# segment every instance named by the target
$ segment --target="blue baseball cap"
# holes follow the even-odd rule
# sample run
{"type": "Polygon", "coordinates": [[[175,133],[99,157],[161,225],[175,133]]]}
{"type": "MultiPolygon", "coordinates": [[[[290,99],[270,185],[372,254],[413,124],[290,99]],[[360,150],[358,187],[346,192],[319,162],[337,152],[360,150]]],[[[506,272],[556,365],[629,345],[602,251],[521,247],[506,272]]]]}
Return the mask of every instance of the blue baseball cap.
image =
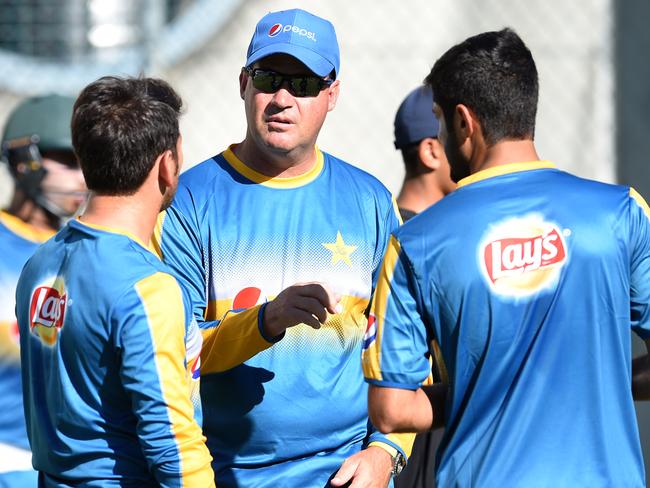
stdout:
{"type": "Polygon", "coordinates": [[[257,61],[272,54],[283,53],[294,57],[307,66],[312,72],[321,77],[325,77],[334,71],[334,77],[338,76],[340,60],[339,48],[334,27],[331,22],[300,9],[293,9],[284,11],[272,12],[264,16],[258,23],[248,48],[246,66],[249,67],[257,61]]]}
{"type": "Polygon", "coordinates": [[[417,143],[428,137],[433,138],[437,138],[439,126],[438,120],[433,113],[433,93],[430,86],[426,85],[417,88],[410,92],[400,105],[396,114],[394,124],[395,145],[396,149],[401,149],[409,145],[417,143]]]}

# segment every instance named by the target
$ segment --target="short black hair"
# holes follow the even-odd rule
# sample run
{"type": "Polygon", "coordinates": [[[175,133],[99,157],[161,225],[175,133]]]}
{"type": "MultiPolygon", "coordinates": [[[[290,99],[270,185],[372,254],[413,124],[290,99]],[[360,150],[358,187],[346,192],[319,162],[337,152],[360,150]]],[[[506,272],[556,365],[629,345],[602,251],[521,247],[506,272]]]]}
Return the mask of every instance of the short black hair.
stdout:
{"type": "Polygon", "coordinates": [[[513,140],[534,139],[538,94],[538,76],[536,67],[531,53],[520,37],[510,27],[502,30],[487,32],[471,37],[449,49],[434,65],[424,82],[432,86],[435,103],[441,108],[448,128],[450,128],[455,108],[459,103],[471,109],[479,120],[486,141],[490,146],[501,140],[513,140]]]}
{"type": "Polygon", "coordinates": [[[178,121],[181,113],[182,100],[169,84],[162,80],[153,78],[125,78],[106,76],[88,85],[81,93],[74,104],[71,125],[73,147],[78,158],[89,190],[101,195],[129,195],[135,193],[145,181],[158,156],[169,149],[177,159],[176,146],[180,134],[178,121]]]}

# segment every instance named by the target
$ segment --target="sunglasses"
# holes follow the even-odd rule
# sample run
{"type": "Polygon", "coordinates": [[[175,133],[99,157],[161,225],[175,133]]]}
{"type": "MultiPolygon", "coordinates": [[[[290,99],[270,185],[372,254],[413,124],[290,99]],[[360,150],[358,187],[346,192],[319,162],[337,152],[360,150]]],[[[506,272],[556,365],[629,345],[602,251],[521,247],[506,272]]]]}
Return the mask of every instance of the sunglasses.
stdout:
{"type": "Polygon", "coordinates": [[[299,97],[314,97],[318,95],[321,90],[333,84],[335,80],[329,79],[324,79],[317,76],[303,75],[285,75],[271,70],[243,67],[244,71],[252,78],[253,86],[261,92],[269,94],[277,92],[286,82],[288,91],[294,96],[299,97]]]}

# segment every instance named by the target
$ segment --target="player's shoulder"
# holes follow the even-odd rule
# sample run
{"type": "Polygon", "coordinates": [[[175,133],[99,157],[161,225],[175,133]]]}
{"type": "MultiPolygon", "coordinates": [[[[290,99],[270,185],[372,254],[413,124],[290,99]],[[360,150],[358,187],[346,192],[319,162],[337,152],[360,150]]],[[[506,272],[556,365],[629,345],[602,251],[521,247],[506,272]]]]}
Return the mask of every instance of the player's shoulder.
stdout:
{"type": "Polygon", "coordinates": [[[603,194],[617,195],[629,193],[629,186],[605,182],[589,178],[579,176],[572,173],[560,170],[554,171],[554,173],[558,180],[565,184],[568,189],[574,188],[578,191],[586,191],[599,192],[603,194]]]}
{"type": "Polygon", "coordinates": [[[389,191],[379,179],[362,169],[331,154],[323,151],[324,159],[329,166],[329,170],[333,178],[343,181],[350,185],[356,189],[362,191],[376,194],[390,199],[391,195],[389,191]]]}
{"type": "Polygon", "coordinates": [[[118,297],[137,296],[139,301],[151,301],[157,297],[169,297],[181,294],[180,286],[171,269],[149,250],[143,248],[134,242],[129,250],[128,255],[130,259],[126,259],[120,263],[122,267],[131,269],[123,273],[109,273],[109,278],[114,280],[116,285],[112,293],[116,301],[118,297]]]}
{"type": "Polygon", "coordinates": [[[215,199],[224,195],[221,185],[232,178],[229,174],[228,165],[222,152],[197,164],[185,171],[180,176],[177,191],[172,206],[180,210],[184,213],[191,212],[200,212],[202,208],[211,203],[214,203],[215,199]]]}
{"type": "Polygon", "coordinates": [[[126,287],[144,277],[157,272],[171,272],[166,264],[161,261],[157,255],[138,238],[130,234],[111,229],[104,229],[86,225],[77,221],[71,221],[52,240],[48,241],[42,251],[47,254],[50,250],[52,255],[56,253],[73,255],[78,263],[88,263],[88,271],[103,274],[102,281],[121,284],[126,287]],[[85,245],[77,244],[83,240],[83,235],[88,239],[85,245]]]}
{"type": "Polygon", "coordinates": [[[609,183],[582,177],[558,170],[557,182],[554,186],[559,201],[564,201],[568,209],[575,208],[590,208],[594,214],[598,213],[605,214],[618,214],[626,208],[630,198],[639,195],[627,185],[609,183]]]}
{"type": "Polygon", "coordinates": [[[189,190],[193,193],[199,193],[206,188],[210,187],[209,183],[218,178],[222,170],[219,160],[224,157],[220,153],[195,165],[182,173],[179,178],[179,189],[184,188],[189,190]]]}

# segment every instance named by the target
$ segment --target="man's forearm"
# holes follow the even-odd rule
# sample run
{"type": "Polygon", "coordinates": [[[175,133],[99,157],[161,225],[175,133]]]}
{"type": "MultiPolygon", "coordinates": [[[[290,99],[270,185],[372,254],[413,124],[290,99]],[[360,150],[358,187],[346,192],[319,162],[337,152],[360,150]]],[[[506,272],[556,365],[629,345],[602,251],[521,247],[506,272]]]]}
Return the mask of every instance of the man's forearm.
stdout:
{"type": "Polygon", "coordinates": [[[444,426],[444,406],[448,387],[440,383],[431,385],[424,386],[416,390],[404,390],[371,386],[369,390],[369,411],[372,422],[381,432],[388,433],[413,432],[421,432],[444,426]]]}
{"type": "Polygon", "coordinates": [[[203,343],[201,355],[201,374],[223,372],[241,364],[258,353],[272,346],[273,342],[262,335],[259,325],[259,314],[261,310],[260,305],[240,312],[229,312],[218,322],[211,322],[215,326],[206,328],[207,322],[199,323],[202,329],[203,343]]]}

